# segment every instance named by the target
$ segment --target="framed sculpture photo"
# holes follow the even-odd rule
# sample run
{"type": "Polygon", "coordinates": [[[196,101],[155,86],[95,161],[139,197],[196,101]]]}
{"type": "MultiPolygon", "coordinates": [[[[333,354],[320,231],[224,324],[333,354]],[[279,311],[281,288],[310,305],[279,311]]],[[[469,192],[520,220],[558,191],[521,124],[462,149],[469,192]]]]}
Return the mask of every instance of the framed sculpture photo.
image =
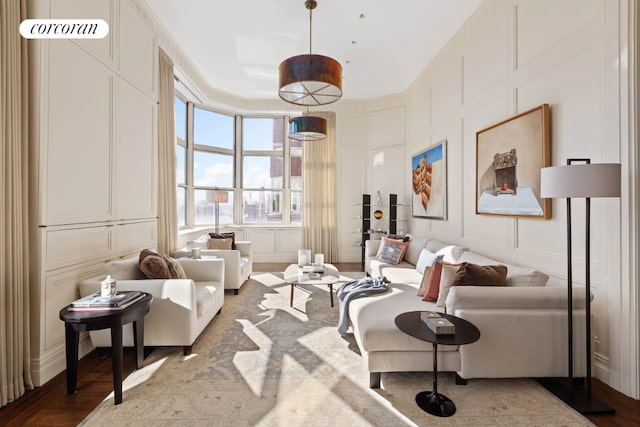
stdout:
{"type": "Polygon", "coordinates": [[[447,162],[446,153],[446,140],[443,140],[421,152],[414,154],[411,159],[412,204],[412,213],[413,217],[419,217],[446,220],[447,214],[447,197],[446,166],[447,162]]]}
{"type": "Polygon", "coordinates": [[[551,199],[540,199],[540,168],[550,166],[550,143],[549,104],[544,104],[493,125],[476,133],[476,214],[498,215],[545,219],[551,218],[551,199]]]}

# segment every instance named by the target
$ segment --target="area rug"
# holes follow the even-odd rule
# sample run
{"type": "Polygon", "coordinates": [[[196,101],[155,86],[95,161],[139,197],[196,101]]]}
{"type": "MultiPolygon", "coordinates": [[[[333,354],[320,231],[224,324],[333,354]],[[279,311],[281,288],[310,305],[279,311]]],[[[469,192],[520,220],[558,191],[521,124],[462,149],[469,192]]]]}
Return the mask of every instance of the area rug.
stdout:
{"type": "MultiPolygon", "coordinates": [[[[215,317],[196,342],[191,355],[183,356],[181,348],[156,348],[145,361],[145,366],[127,377],[123,384],[123,402],[116,406],[111,394],[82,422],[81,426],[306,426],[432,426],[436,425],[583,426],[593,424],[552,395],[534,381],[525,379],[472,379],[466,386],[456,385],[453,373],[441,373],[438,378],[438,390],[456,402],[457,410],[453,417],[441,418],[424,413],[415,403],[416,393],[432,388],[432,373],[389,373],[382,376],[382,389],[368,388],[369,376],[352,335],[340,336],[337,332],[338,306],[331,308],[327,286],[296,288],[293,307],[289,306],[290,286],[282,281],[282,273],[257,273],[240,290],[239,295],[226,294],[222,313],[215,317]]],[[[343,281],[361,277],[363,273],[343,273],[343,281]]]]}

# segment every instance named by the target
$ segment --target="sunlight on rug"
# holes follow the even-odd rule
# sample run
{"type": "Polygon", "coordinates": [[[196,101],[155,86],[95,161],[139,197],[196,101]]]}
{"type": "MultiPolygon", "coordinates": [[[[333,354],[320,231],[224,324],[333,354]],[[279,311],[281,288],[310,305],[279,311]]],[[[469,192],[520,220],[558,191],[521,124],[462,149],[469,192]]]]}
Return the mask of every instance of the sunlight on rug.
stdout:
{"type": "MultiPolygon", "coordinates": [[[[338,306],[331,308],[327,286],[296,288],[293,307],[289,306],[290,286],[282,281],[282,273],[255,273],[236,295],[226,294],[223,308],[197,340],[190,356],[182,356],[182,348],[156,348],[146,360],[144,367],[128,376],[123,383],[123,403],[115,406],[112,393],[82,422],[81,426],[106,426],[121,425],[144,426],[367,426],[486,425],[586,426],[593,424],[557,399],[534,381],[525,379],[496,379],[470,380],[466,386],[455,385],[453,374],[444,373],[438,377],[438,390],[456,402],[457,413],[449,418],[439,418],[421,411],[414,401],[416,393],[429,389],[432,383],[432,373],[403,373],[383,374],[381,389],[373,390],[368,387],[369,378],[352,335],[341,337],[337,332],[338,306]]],[[[343,273],[343,281],[362,277],[362,273],[343,273]]]]}

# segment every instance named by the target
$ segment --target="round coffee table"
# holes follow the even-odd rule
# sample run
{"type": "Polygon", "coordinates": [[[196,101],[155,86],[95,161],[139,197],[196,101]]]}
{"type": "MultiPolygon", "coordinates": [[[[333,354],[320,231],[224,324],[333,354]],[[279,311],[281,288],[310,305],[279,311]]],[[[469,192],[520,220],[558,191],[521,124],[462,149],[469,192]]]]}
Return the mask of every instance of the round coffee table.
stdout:
{"type": "Polygon", "coordinates": [[[480,338],[480,332],[476,326],[465,320],[452,315],[440,313],[442,317],[448,320],[455,325],[455,334],[445,335],[436,335],[421,319],[421,311],[413,311],[398,315],[395,319],[396,326],[402,331],[418,339],[433,343],[433,391],[425,391],[421,392],[416,395],[416,402],[421,409],[435,416],[446,417],[453,415],[456,411],[455,404],[447,397],[438,393],[437,386],[437,348],[438,344],[449,345],[461,345],[473,343],[480,338]]]}
{"type": "Polygon", "coordinates": [[[337,268],[331,264],[323,264],[323,273],[320,273],[318,277],[314,277],[308,273],[304,273],[302,268],[295,264],[291,264],[284,270],[284,280],[291,284],[290,305],[292,308],[293,304],[294,289],[296,286],[319,285],[327,285],[329,288],[331,307],[334,307],[333,292],[333,284],[337,283],[340,279],[340,274],[337,268]]]}

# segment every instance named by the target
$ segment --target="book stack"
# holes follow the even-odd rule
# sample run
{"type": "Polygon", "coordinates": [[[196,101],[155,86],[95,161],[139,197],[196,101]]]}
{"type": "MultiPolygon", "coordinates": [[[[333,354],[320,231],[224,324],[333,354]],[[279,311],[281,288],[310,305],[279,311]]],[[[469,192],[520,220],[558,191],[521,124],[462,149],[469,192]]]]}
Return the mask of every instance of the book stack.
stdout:
{"type": "Polygon", "coordinates": [[[100,292],[94,293],[79,299],[70,304],[69,309],[71,311],[100,310],[121,310],[142,299],[146,295],[140,291],[118,291],[114,297],[102,297],[100,292]]]}
{"type": "Polygon", "coordinates": [[[455,325],[447,319],[443,317],[437,312],[426,311],[421,313],[421,319],[427,326],[431,331],[437,335],[451,335],[455,334],[455,325]]]}

